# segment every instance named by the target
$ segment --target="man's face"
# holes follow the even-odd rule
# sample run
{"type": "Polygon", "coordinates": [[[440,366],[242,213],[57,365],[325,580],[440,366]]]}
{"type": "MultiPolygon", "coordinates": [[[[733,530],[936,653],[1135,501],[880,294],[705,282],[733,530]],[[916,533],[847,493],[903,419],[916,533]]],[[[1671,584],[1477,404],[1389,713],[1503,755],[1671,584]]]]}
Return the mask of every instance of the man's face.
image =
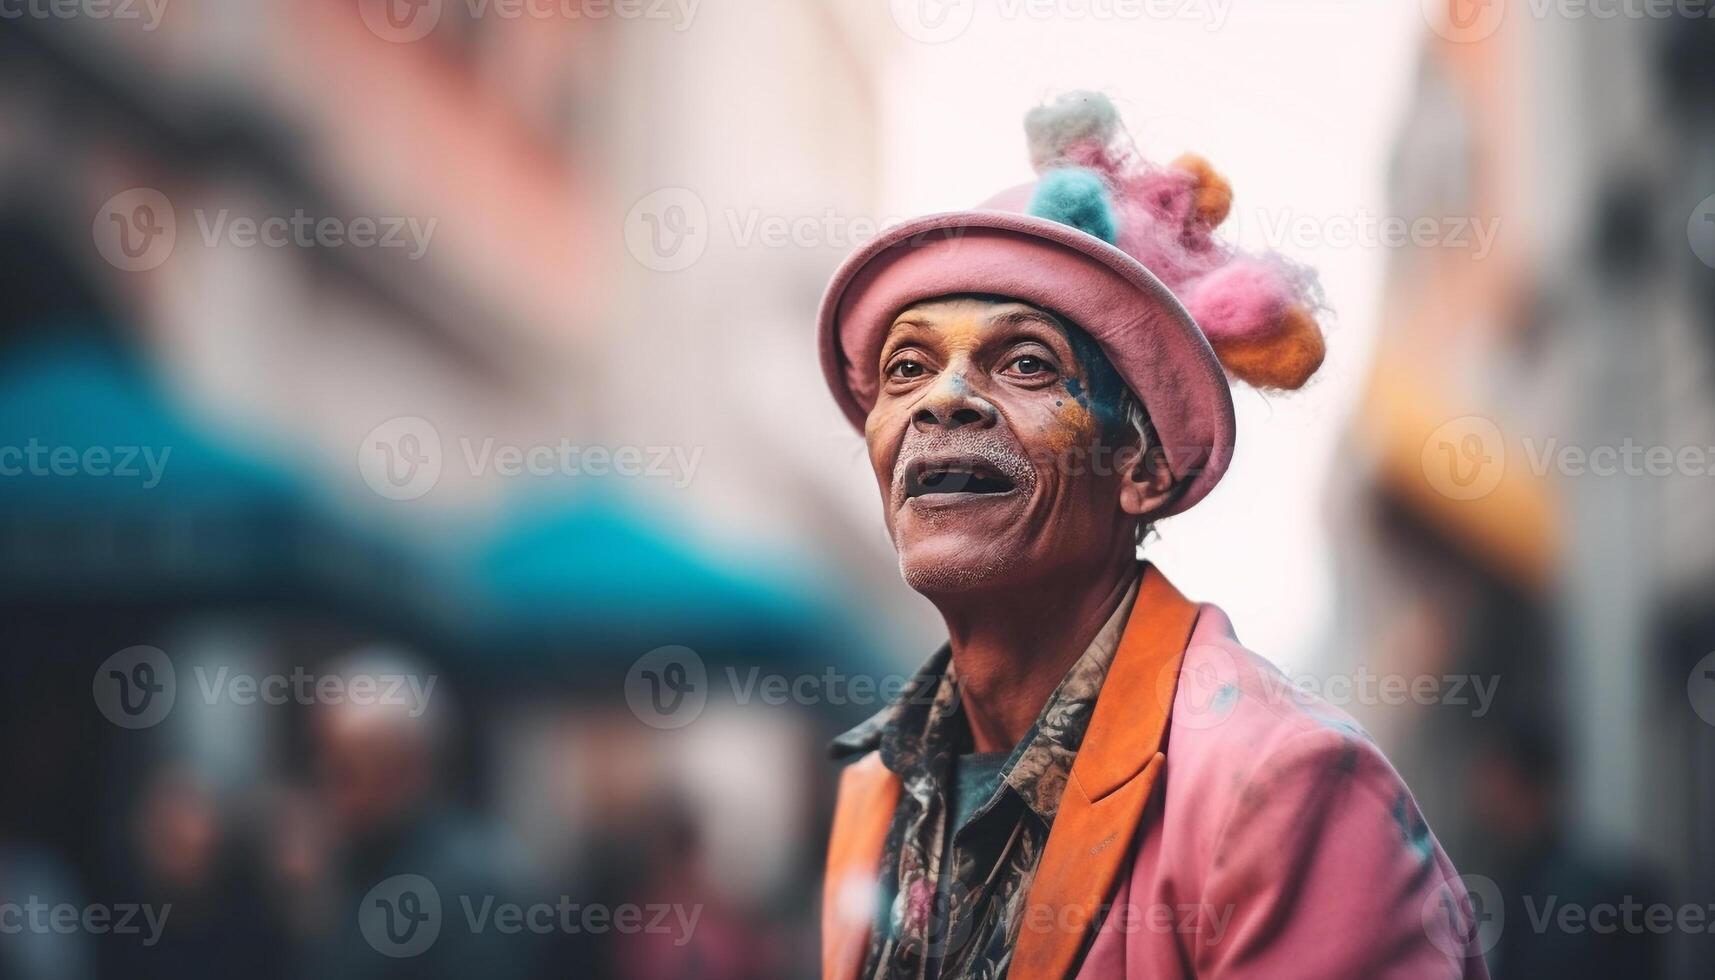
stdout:
{"type": "Polygon", "coordinates": [[[1130,548],[1136,519],[1121,507],[1122,471],[1136,454],[1136,437],[1116,459],[1114,436],[1125,427],[1113,416],[1122,387],[1091,341],[1038,308],[1020,302],[962,297],[919,303],[896,316],[881,351],[879,395],[866,423],[866,441],[904,578],[916,589],[929,595],[1027,583],[1130,548]]]}

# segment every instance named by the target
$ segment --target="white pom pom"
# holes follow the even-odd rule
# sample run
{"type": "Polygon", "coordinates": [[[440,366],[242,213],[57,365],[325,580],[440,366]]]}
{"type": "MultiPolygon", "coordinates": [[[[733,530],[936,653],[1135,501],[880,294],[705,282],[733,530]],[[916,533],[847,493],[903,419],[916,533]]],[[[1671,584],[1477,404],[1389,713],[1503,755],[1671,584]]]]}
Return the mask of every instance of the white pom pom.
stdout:
{"type": "Polygon", "coordinates": [[[1061,160],[1067,147],[1080,142],[1093,140],[1105,145],[1110,142],[1118,131],[1120,124],[1117,110],[1106,95],[1092,91],[1076,91],[1063,94],[1053,102],[1033,108],[1026,115],[1024,123],[1033,167],[1039,171],[1061,160]]]}

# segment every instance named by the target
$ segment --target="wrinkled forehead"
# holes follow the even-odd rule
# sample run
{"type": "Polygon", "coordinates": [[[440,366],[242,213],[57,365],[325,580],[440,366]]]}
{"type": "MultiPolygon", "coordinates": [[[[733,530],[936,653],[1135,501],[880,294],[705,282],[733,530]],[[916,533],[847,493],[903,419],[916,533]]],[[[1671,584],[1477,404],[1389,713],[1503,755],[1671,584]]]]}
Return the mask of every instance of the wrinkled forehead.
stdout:
{"type": "Polygon", "coordinates": [[[978,294],[960,294],[917,302],[898,312],[891,323],[884,346],[905,334],[927,332],[965,341],[978,342],[1008,328],[1030,323],[1049,327],[1075,346],[1075,334],[1082,333],[1056,313],[1010,297],[978,294]]]}

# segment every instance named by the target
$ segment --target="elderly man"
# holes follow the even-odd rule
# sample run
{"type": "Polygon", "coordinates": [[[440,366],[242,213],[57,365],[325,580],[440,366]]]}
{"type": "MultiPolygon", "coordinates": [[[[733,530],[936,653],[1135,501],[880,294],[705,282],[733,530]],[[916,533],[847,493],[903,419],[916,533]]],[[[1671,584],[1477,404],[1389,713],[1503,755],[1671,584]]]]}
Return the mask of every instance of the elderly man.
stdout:
{"type": "Polygon", "coordinates": [[[1219,609],[1190,602],[1136,552],[1151,522],[1193,507],[1223,475],[1235,440],[1229,377],[1271,390],[1301,387],[1323,359],[1313,281],[1278,258],[1243,256],[1212,236],[1231,202],[1227,184],[1198,157],[1157,168],[1135,157],[1107,100],[1084,92],[1032,112],[1025,123],[1039,179],[970,211],[931,216],[895,228],[854,255],[835,276],[821,310],[822,365],[838,403],[865,436],[904,579],[942,612],[950,637],[897,702],[835,742],[836,755],[857,759],[842,776],[824,887],[823,957],[825,977],[1237,977],[1278,978],[1483,977],[1472,902],[1401,781],[1369,738],[1345,714],[1297,692],[1271,665],[1240,646],[1219,609]]]}

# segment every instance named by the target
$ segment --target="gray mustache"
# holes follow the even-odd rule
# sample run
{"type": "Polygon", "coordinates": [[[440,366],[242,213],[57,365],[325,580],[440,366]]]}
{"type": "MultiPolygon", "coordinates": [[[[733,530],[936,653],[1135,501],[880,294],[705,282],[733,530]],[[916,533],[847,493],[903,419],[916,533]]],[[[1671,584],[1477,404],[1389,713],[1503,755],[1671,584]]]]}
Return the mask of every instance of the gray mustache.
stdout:
{"type": "Polygon", "coordinates": [[[938,459],[955,456],[979,460],[1011,480],[1018,489],[1027,492],[1033,490],[1037,482],[1036,471],[1028,458],[1016,448],[985,434],[955,432],[928,439],[909,440],[903,445],[893,467],[891,489],[894,500],[902,499],[906,491],[906,478],[912,466],[923,459],[938,459]]]}

